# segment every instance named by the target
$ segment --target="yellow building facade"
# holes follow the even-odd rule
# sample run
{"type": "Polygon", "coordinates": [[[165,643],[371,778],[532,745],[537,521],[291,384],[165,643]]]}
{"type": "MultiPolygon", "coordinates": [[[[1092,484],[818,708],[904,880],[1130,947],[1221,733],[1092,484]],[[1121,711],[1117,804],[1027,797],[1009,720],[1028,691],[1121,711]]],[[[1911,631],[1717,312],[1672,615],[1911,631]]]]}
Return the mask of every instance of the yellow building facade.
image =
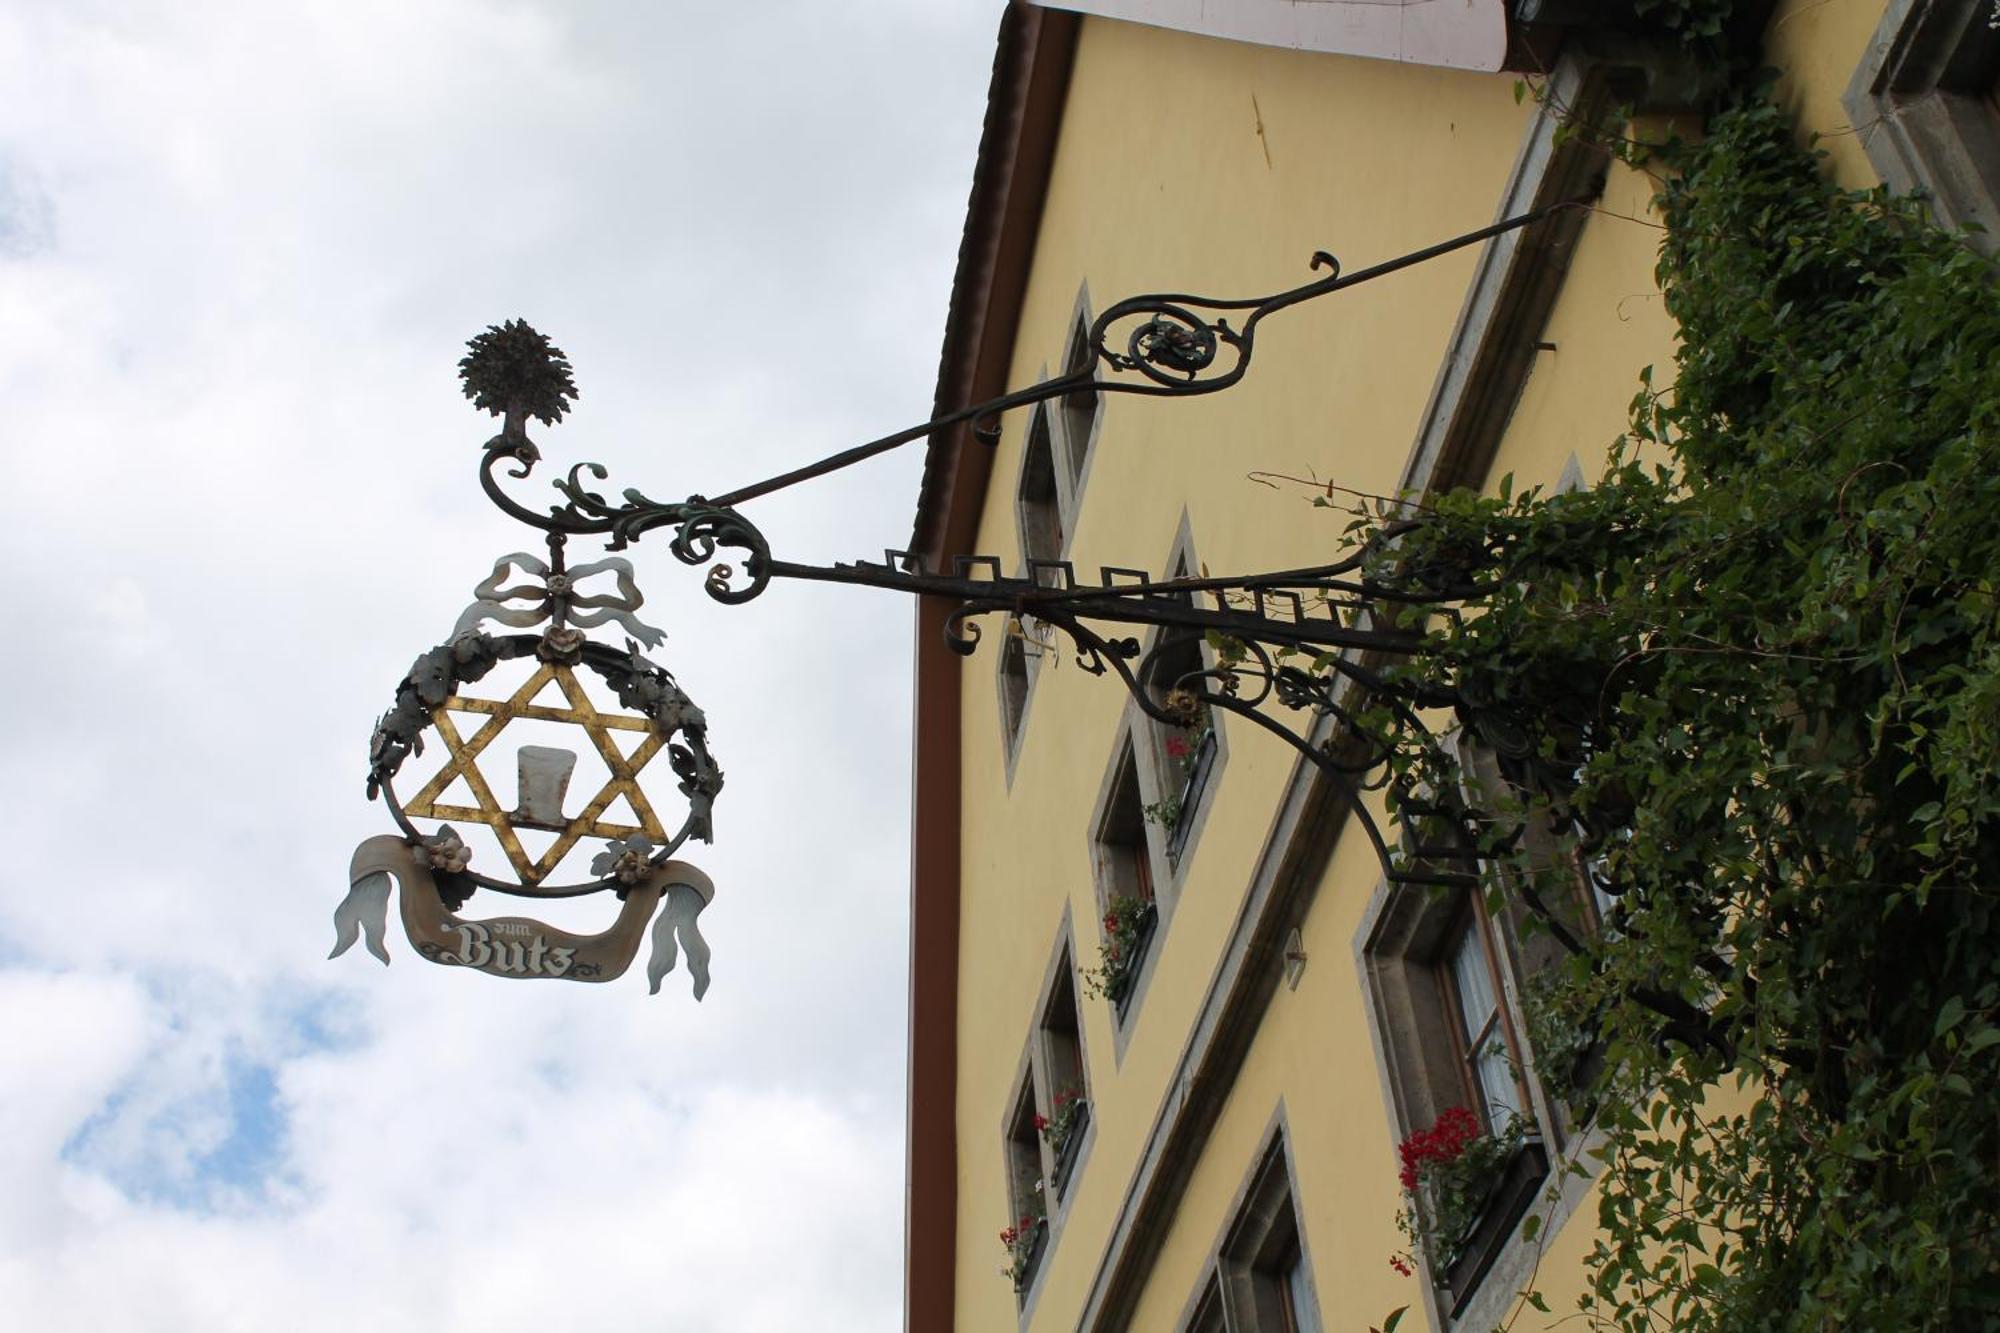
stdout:
{"type": "MultiPolygon", "coordinates": [[[[1325,774],[1235,715],[1166,728],[1029,626],[988,636],[969,659],[945,650],[942,606],[925,606],[918,625],[907,1327],[920,1330],[1361,1330],[1405,1305],[1404,1329],[1552,1328],[1582,1292],[1594,1210],[1589,1131],[1537,1085],[1520,1006],[1522,944],[1474,903],[1392,885],[1325,774]],[[1398,1144],[1452,1105],[1518,1114],[1529,1143],[1471,1261],[1432,1273],[1399,1232],[1398,1144]],[[1521,1306],[1532,1284],[1555,1315],[1521,1306]]],[[[1506,16],[1508,69],[1461,69],[1243,41],[1111,17],[1016,5],[1007,10],[939,380],[939,414],[1065,371],[1097,312],[1136,292],[1262,295],[1307,282],[1313,252],[1332,251],[1350,272],[1543,205],[1588,196],[1592,205],[1271,317],[1244,382],[1213,397],[1166,401],[1098,393],[1008,415],[994,444],[965,429],[933,438],[913,549],[935,564],[983,552],[1015,572],[1031,557],[1168,574],[1271,571],[1326,562],[1343,519],[1312,501],[1320,482],[1380,497],[1468,487],[1589,485],[1623,428],[1644,367],[1671,372],[1675,335],[1651,276],[1659,241],[1649,177],[1558,131],[1562,112],[1635,96],[1670,111],[1679,70],[1581,25],[1506,16]],[[1524,68],[1543,70],[1544,98],[1516,96],[1524,68]]],[[[1790,0],[1755,15],[1786,100],[1846,184],[1921,184],[1925,169],[1955,190],[1961,221],[1988,206],[1978,178],[1927,139],[1920,98],[1979,98],[1899,65],[1939,22],[1948,5],[1876,0],[1790,0]]]]}

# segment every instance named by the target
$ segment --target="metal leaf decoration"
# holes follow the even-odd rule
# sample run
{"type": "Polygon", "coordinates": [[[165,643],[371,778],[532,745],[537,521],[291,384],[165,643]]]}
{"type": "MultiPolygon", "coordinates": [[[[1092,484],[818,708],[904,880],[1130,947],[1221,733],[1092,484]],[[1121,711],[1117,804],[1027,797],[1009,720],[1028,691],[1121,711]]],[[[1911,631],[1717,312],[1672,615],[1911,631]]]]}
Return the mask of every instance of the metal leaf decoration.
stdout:
{"type": "Polygon", "coordinates": [[[522,319],[492,326],[468,341],[468,352],[458,364],[465,395],[480,409],[510,418],[510,423],[530,416],[552,426],[569,411],[569,402],[578,396],[569,360],[558,347],[522,319]]]}

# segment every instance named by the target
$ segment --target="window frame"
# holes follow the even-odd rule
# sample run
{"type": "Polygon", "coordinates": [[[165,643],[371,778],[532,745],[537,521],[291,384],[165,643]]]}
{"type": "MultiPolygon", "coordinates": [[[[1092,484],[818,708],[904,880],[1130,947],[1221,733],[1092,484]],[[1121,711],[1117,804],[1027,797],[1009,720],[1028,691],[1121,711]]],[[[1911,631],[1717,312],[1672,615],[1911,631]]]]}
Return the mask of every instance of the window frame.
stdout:
{"type": "Polygon", "coordinates": [[[995,685],[1006,785],[1011,789],[1024,745],[1027,723],[1040,674],[1040,658],[1051,649],[1037,633],[1034,623],[1009,614],[1002,623],[1002,641],[996,654],[995,685]]]}
{"type": "Polygon", "coordinates": [[[1073,935],[1065,921],[1056,955],[1049,966],[1040,994],[1032,1038],[1031,1063],[1036,1091],[1036,1110],[1039,1115],[1054,1117],[1056,1094],[1072,1088],[1080,1094],[1083,1118],[1058,1154],[1045,1138],[1040,1140],[1044,1183],[1053,1194],[1052,1211],[1067,1203],[1081,1170],[1085,1147],[1094,1137],[1095,1119],[1083,1025],[1073,935]],[[1051,1022],[1062,1018],[1056,1011],[1067,1001],[1067,1031],[1051,1022]],[[1059,1049],[1058,1039],[1066,1039],[1075,1049],[1065,1057],[1059,1049]]]}
{"type": "Polygon", "coordinates": [[[1087,828],[1100,959],[1104,936],[1103,921],[1116,897],[1136,879],[1145,892],[1130,896],[1150,897],[1154,919],[1143,941],[1135,972],[1120,997],[1108,997],[1114,1033],[1115,1057],[1119,1064],[1159,955],[1167,923],[1171,919],[1177,885],[1168,868],[1159,827],[1143,815],[1146,804],[1160,798],[1144,754],[1142,724],[1149,720],[1129,702],[1114,734],[1112,749],[1087,828]],[[1122,826],[1136,821],[1137,841],[1122,826]],[[1129,860],[1131,875],[1121,873],[1129,860]]]}
{"type": "Polygon", "coordinates": [[[1012,1090],[1001,1120],[1002,1165],[1006,1177],[1010,1227],[1023,1215],[1028,1192],[1039,1192],[1042,1214],[1038,1244],[1029,1274],[1014,1291],[1018,1313],[1026,1318],[1050,1263],[1097,1134],[1096,1102],[1091,1086],[1088,1044],[1082,1017],[1074,931],[1066,907],[1045,972],[1035,994],[1028,1035],[1009,1086],[1012,1090]],[[1084,1117],[1059,1159],[1034,1119],[1051,1115],[1059,1065],[1070,1066],[1085,1105],[1084,1117]],[[1065,1034],[1051,1026],[1052,1013],[1067,997],[1070,1030],[1065,1034]],[[1074,1042],[1073,1060],[1058,1059],[1054,1037],[1067,1035],[1074,1042]],[[1030,1154],[1035,1180],[1023,1186],[1023,1158],[1030,1154]]]}
{"type": "MultiPolygon", "coordinates": [[[[1132,707],[1142,721],[1147,763],[1152,770],[1155,804],[1172,798],[1179,804],[1172,828],[1161,827],[1161,847],[1164,864],[1176,892],[1193,860],[1201,831],[1218,793],[1228,753],[1223,710],[1205,705],[1204,726],[1194,742],[1197,747],[1189,761],[1178,761],[1167,753],[1168,741],[1189,729],[1168,724],[1132,707]]],[[[1201,565],[1195,553],[1188,513],[1184,509],[1163,568],[1165,580],[1198,575],[1201,565]]],[[[1196,639],[1188,645],[1200,670],[1214,669],[1216,657],[1204,640],[1196,639]]],[[[1154,651],[1168,635],[1166,629],[1155,629],[1148,638],[1147,653],[1154,651]]]]}
{"type": "Polygon", "coordinates": [[[1026,1310],[1046,1270],[1053,1232],[1041,1170],[1040,1140],[1033,1127],[1036,1094],[1031,1067],[1024,1067],[1015,1079],[1002,1122],[1002,1161],[1007,1185],[1008,1213],[1005,1224],[1008,1228],[1037,1214],[1033,1195],[1041,1192],[1040,1215],[1035,1221],[1037,1237],[1026,1275],[1013,1286],[1017,1307],[1026,1310]]]}
{"type": "MultiPolygon", "coordinates": [[[[1079,512],[1085,484],[1106,415],[1107,396],[1100,388],[1092,391],[1064,395],[1054,416],[1069,481],[1071,514],[1079,512]],[[1080,409],[1076,400],[1087,396],[1091,401],[1088,409],[1080,409]]],[[[1093,321],[1087,279],[1079,287],[1065,335],[1061,374],[1066,376],[1094,363],[1087,338],[1093,321]]]]}
{"type": "Polygon", "coordinates": [[[1051,563],[1064,559],[1074,531],[1063,462],[1059,457],[1051,410],[1046,402],[1035,404],[1027,420],[1013,494],[1013,506],[1020,567],[1025,571],[1035,563],[1051,563]]]}
{"type": "MultiPolygon", "coordinates": [[[[1485,800],[1504,799],[1526,803],[1524,833],[1531,856],[1568,869],[1567,891],[1559,897],[1544,894],[1544,905],[1580,938],[1618,929],[1606,913],[1610,905],[1597,886],[1590,855],[1581,847],[1561,847],[1563,832],[1552,820],[1545,795],[1517,787],[1505,777],[1495,754],[1461,740],[1459,751],[1468,789],[1483,794],[1485,800]]],[[[1547,929],[1530,925],[1532,915],[1519,891],[1503,884],[1504,914],[1494,935],[1501,963],[1518,995],[1523,993],[1537,975],[1567,959],[1567,952],[1547,929]]],[[[1546,1139],[1554,1149],[1565,1150],[1585,1131],[1594,1107],[1573,1094],[1586,1072],[1566,1090],[1557,1088],[1537,1069],[1522,1083],[1532,1097],[1546,1139]]],[[[1525,1068],[1533,1068],[1534,1050],[1523,1011],[1518,1020],[1516,1047],[1525,1068]]],[[[1601,1053],[1589,1052],[1577,1063],[1579,1072],[1591,1069],[1601,1053]]]]}
{"type": "Polygon", "coordinates": [[[1495,921],[1477,904],[1468,904],[1457,923],[1447,928],[1443,947],[1433,964],[1439,985],[1446,998],[1447,1031],[1455,1050],[1465,1106],[1472,1110],[1489,1133],[1500,1133],[1507,1127],[1495,1123],[1494,1105],[1478,1069],[1481,1048],[1495,1035],[1499,1038],[1510,1066],[1507,1076],[1517,1104],[1510,1109],[1515,1116],[1532,1120],[1532,1101],[1522,1074],[1527,1068],[1526,1052],[1506,998],[1507,988],[1500,962],[1495,921]],[[1457,955],[1467,938],[1475,942],[1492,991],[1493,1010],[1473,1033],[1457,968],[1457,955]]]}
{"type": "Polygon", "coordinates": [[[1899,193],[1923,191],[1938,222],[1949,228],[1978,226],[1969,243],[1989,254],[2000,252],[2000,91],[2000,32],[1988,26],[1993,0],[1891,0],[1844,94],[1843,103],[1866,155],[1885,184],[1899,193]]]}
{"type": "MultiPolygon", "coordinates": [[[[1399,1138],[1427,1127],[1470,1088],[1456,997],[1439,971],[1468,914],[1483,922],[1482,943],[1490,975],[1497,978],[1499,1014],[1514,1034],[1515,1083],[1522,1097],[1525,1140],[1499,1190],[1505,1204],[1475,1230],[1471,1262],[1462,1259],[1447,1275],[1432,1275],[1426,1256],[1416,1255],[1425,1303],[1436,1328],[1483,1329],[1503,1320],[1516,1292],[1530,1282],[1540,1248],[1584,1202],[1602,1163],[1587,1154],[1600,1137],[1589,1126],[1589,1109],[1559,1098],[1537,1070],[1521,1000],[1527,979],[1566,954],[1547,931],[1529,932],[1520,895],[1503,885],[1497,895],[1486,885],[1441,896],[1425,885],[1393,885],[1383,879],[1364,911],[1353,941],[1390,1129],[1399,1138]],[[1528,1215],[1540,1218],[1538,1238],[1530,1242],[1520,1231],[1528,1215]]],[[[1497,757],[1458,734],[1441,738],[1458,751],[1466,797],[1474,806],[1514,790],[1502,775],[1497,757]]],[[[1574,912],[1567,924],[1584,931],[1602,929],[1580,853],[1568,858],[1572,891],[1559,906],[1574,912]]],[[[1554,849],[1558,834],[1531,814],[1527,836],[1554,849]]]]}
{"type": "Polygon", "coordinates": [[[1178,1333],[1322,1333],[1326,1326],[1298,1201],[1299,1193],[1282,1102],[1267,1132],[1260,1139],[1202,1275],[1176,1326],[1178,1333]],[[1302,1311],[1297,1300],[1302,1293],[1307,1304],[1302,1311]]]}
{"type": "Polygon", "coordinates": [[[1451,1106],[1470,1106],[1490,1132],[1496,1131],[1473,1068],[1451,961],[1468,928],[1478,937],[1481,957],[1495,986],[1496,1021],[1513,1063],[1524,1131],[1522,1145],[1496,1182],[1495,1203],[1475,1227],[1471,1244],[1446,1273],[1432,1273],[1426,1254],[1414,1255],[1437,1326],[1481,1327],[1480,1318],[1502,1312],[1483,1308],[1487,1302],[1506,1299],[1518,1286],[1511,1277],[1529,1246],[1519,1231],[1551,1173],[1551,1145],[1559,1141],[1522,1037],[1517,982],[1502,926],[1487,909],[1485,890],[1472,888],[1441,896],[1426,886],[1381,882],[1363,917],[1355,943],[1393,1136],[1399,1141],[1430,1126],[1451,1106]],[[1507,1278],[1493,1280],[1495,1269],[1509,1270],[1507,1278]]]}

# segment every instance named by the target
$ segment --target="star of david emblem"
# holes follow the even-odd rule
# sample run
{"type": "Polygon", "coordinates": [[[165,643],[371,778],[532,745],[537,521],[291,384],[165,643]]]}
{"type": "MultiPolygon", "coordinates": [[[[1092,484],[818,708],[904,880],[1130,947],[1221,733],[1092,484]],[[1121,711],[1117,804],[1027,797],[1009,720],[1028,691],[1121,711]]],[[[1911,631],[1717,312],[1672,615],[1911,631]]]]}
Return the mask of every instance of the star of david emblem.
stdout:
{"type": "Polygon", "coordinates": [[[431,720],[448,753],[448,760],[403,807],[409,816],[484,824],[493,831],[523,885],[537,884],[555,869],[581,838],[619,839],[641,832],[658,844],[668,841],[663,825],[637,782],[637,775],[667,744],[667,737],[645,718],[602,712],[595,707],[568,664],[545,662],[505,701],[451,694],[432,709],[431,720]],[[566,750],[524,745],[520,752],[520,803],[514,811],[503,808],[476,761],[514,718],[567,723],[583,729],[610,772],[610,778],[573,818],[562,816],[563,797],[575,756],[566,750]],[[558,834],[538,859],[529,855],[516,831],[525,828],[558,834]],[[476,804],[470,807],[439,800],[456,778],[463,778],[476,804]],[[604,815],[621,795],[640,822],[637,826],[607,820],[604,815]],[[619,750],[613,731],[647,733],[629,757],[619,750]],[[557,707],[533,702],[551,682],[556,684],[567,706],[557,707]],[[459,729],[454,713],[485,718],[468,737],[459,729]]]}

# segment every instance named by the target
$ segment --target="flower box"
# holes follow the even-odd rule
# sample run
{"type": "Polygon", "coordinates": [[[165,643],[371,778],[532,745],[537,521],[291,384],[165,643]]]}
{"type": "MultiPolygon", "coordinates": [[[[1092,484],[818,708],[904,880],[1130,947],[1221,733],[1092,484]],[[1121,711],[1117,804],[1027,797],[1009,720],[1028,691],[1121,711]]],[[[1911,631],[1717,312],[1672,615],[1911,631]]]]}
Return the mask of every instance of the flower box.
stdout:
{"type": "Polygon", "coordinates": [[[1047,1222],[1045,1217],[1023,1218],[1022,1223],[1002,1233],[1002,1240],[1009,1250],[1010,1263],[1002,1271],[1011,1281],[1017,1296],[1025,1293],[1032,1284],[1046,1245],[1047,1222]]]}
{"type": "Polygon", "coordinates": [[[1078,1100],[1068,1128],[1056,1152],[1052,1175],[1053,1186],[1059,1195],[1065,1191],[1089,1122],[1089,1103],[1078,1100]]]}
{"type": "Polygon", "coordinates": [[[1129,942],[1122,951],[1121,964],[1116,974],[1105,983],[1104,992],[1112,1001],[1120,1020],[1125,1015],[1134,986],[1157,926],[1158,916],[1156,903],[1146,902],[1133,918],[1129,942]]]}
{"type": "Polygon", "coordinates": [[[1171,804],[1176,816],[1166,827],[1166,854],[1171,861],[1178,863],[1193,822],[1193,817],[1214,764],[1218,746],[1215,731],[1204,728],[1182,761],[1185,778],[1171,804]]]}
{"type": "Polygon", "coordinates": [[[1471,1227],[1454,1248],[1453,1256],[1437,1278],[1450,1297],[1453,1318],[1461,1314],[1513,1231],[1534,1200],[1550,1166],[1547,1153],[1539,1137],[1526,1137],[1495,1177],[1471,1227]]]}

